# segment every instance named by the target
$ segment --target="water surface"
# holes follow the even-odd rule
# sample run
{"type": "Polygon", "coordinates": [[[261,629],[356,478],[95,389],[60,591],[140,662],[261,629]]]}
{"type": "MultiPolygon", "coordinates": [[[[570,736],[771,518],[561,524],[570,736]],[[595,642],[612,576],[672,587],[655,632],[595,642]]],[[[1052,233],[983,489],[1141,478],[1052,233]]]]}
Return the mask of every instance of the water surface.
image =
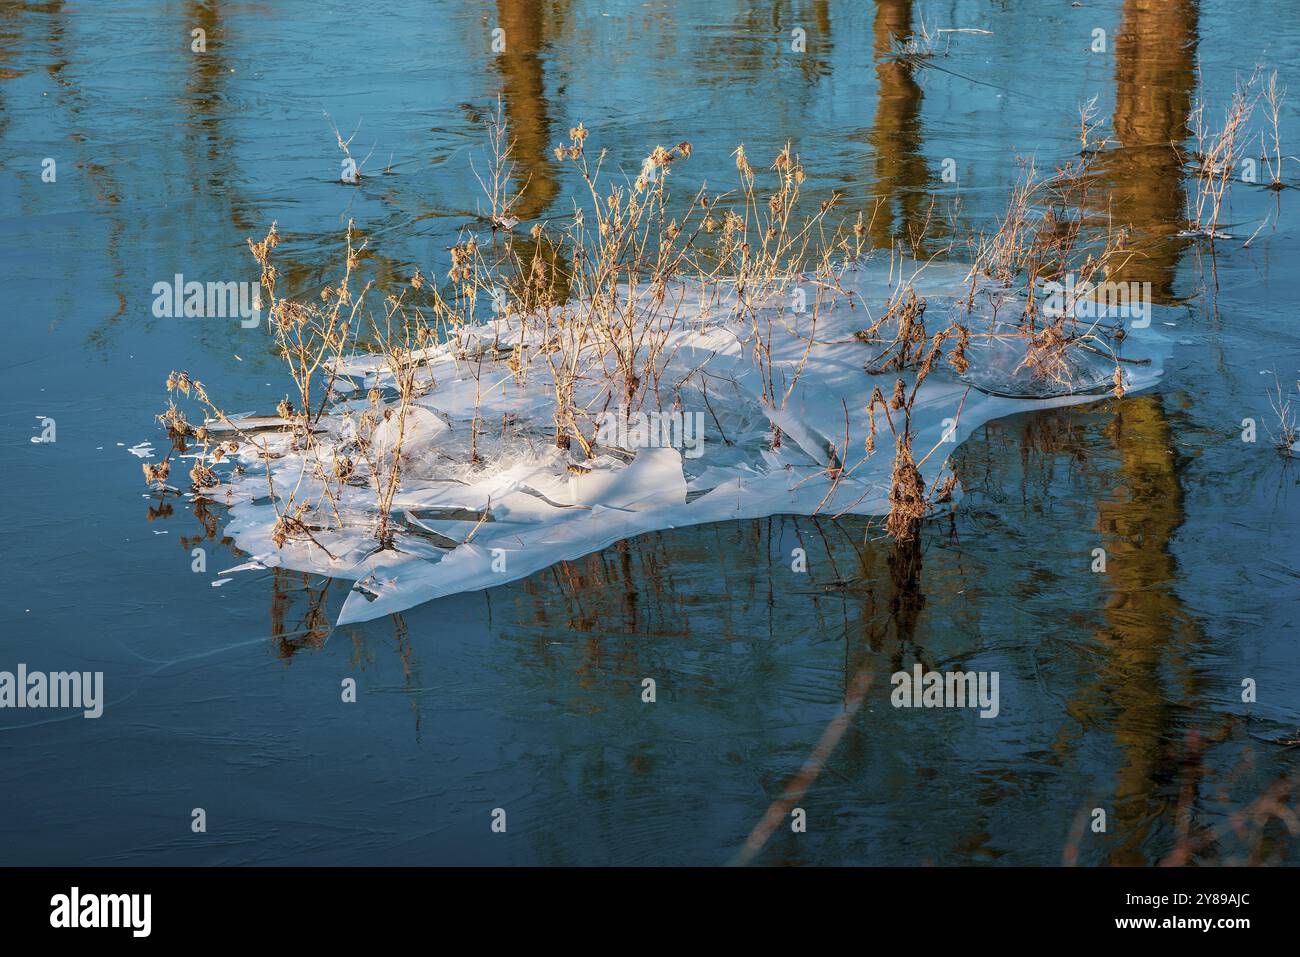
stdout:
{"type": "MultiPolygon", "coordinates": [[[[755,859],[768,864],[1157,863],[1195,836],[1198,861],[1294,858],[1295,838],[1248,812],[1295,764],[1299,712],[1297,470],[1267,446],[1268,387],[1300,377],[1296,196],[1238,183],[1231,195],[1232,240],[1208,251],[1177,237],[1190,184],[1174,152],[1199,81],[1216,113],[1240,76],[1265,61],[1300,95],[1300,27],[1264,0],[1101,0],[1087,3],[593,2],[211,2],[7,3],[0,6],[0,279],[7,308],[0,515],[6,550],[0,668],[103,670],[109,702],[99,721],[59,712],[0,712],[0,861],[7,864],[720,863],[730,861],[839,713],[859,705],[807,795],[808,833],[779,828],[755,859]],[[285,289],[310,291],[335,273],[348,219],[370,243],[365,267],[382,282],[447,272],[447,249],[475,220],[485,121],[500,99],[520,164],[525,221],[565,215],[579,183],[549,152],[581,120],[614,167],[634,170],[655,144],[693,143],[679,182],[733,184],[735,145],[765,165],[789,139],[805,163],[813,203],[840,192],[846,211],[871,210],[874,243],[913,239],[930,252],[991,226],[1025,155],[1047,169],[1078,158],[1077,104],[1094,95],[1119,143],[1096,163],[1095,209],[1133,228],[1135,255],[1119,278],[1152,282],[1158,301],[1176,307],[1174,359],[1158,392],[991,423],[958,450],[963,507],[927,527],[919,555],[901,562],[873,522],[780,517],[652,534],[496,589],[432,602],[390,619],[330,632],[347,584],[284,571],[244,572],[214,589],[217,572],[245,560],[223,539],[221,510],[148,494],[128,445],[163,438],[154,421],[169,370],[189,369],[236,410],[266,410],[288,389],[264,331],[229,321],[154,318],[151,288],[158,280],[256,278],[245,240],[279,221],[285,289]],[[1001,716],[890,708],[888,676],[912,663],[1000,672],[1001,716]],[[914,65],[888,55],[923,15],[930,26],[991,30],[991,34],[941,34],[936,58],[914,65]],[[360,187],[342,186],[331,119],[367,160],[360,187]],[[57,420],[57,442],[32,444],[44,416],[57,420]],[[1082,826],[1094,807],[1108,810],[1105,834],[1082,826]],[[1245,417],[1260,422],[1260,443],[1239,440],[1245,417]],[[1106,575],[1089,572],[1094,547],[1109,552],[1106,575]],[[807,550],[808,574],[790,571],[792,548],[807,550]],[[642,678],[657,680],[658,703],[641,703],[642,678]],[[488,829],[495,807],[508,810],[507,834],[488,829]],[[360,686],[356,705],[339,700],[347,677],[360,686]],[[807,30],[807,52],[789,50],[794,28],[807,30]],[[196,807],[207,810],[207,833],[190,831],[196,807]],[[507,53],[490,51],[495,27],[506,30],[507,53]],[[205,30],[207,53],[190,52],[193,29],[205,30]],[[207,572],[191,571],[193,548],[206,549],[207,572]],[[1258,701],[1241,701],[1242,679],[1258,683],[1258,701]],[[57,161],[57,182],[41,182],[44,158],[57,161]],[[1106,52],[1089,52],[1096,28],[1106,30],[1106,52]]],[[[1300,153],[1300,124],[1292,102],[1282,116],[1283,147],[1300,153]]]]}

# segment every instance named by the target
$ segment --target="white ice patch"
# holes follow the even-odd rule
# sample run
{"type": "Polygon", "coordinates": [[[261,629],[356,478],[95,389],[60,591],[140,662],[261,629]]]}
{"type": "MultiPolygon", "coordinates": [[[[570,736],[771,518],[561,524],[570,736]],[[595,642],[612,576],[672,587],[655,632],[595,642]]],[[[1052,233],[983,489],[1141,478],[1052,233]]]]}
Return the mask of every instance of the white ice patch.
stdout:
{"type": "MultiPolygon", "coordinates": [[[[237,569],[275,565],[357,581],[340,613],[339,624],[371,620],[441,597],[509,582],[646,532],[703,523],[783,514],[886,514],[894,450],[892,435],[878,410],[875,453],[867,456],[868,404],[877,385],[888,399],[899,377],[910,391],[915,372],[868,374],[863,367],[881,351],[853,340],[897,291],[898,262],[892,268],[863,264],[848,270],[835,297],[822,296],[814,330],[812,309],[795,314],[785,297],[766,306],[759,317],[765,339],[771,319],[771,372],[778,400],[764,401],[766,374],[756,361],[751,322],[734,316],[734,292],[685,282],[672,288],[657,314],[676,317],[659,352],[658,389],[646,388],[642,411],[700,413],[704,424],[703,454],[695,459],[672,447],[647,447],[631,452],[597,446],[588,459],[575,440],[567,452],[554,446],[554,386],[536,319],[522,329],[514,317],[460,330],[454,340],[418,351],[420,382],[435,382],[401,418],[392,373],[380,356],[356,355],[335,370],[353,380],[318,423],[326,438],[358,466],[334,509],[326,504],[314,516],[311,542],[298,537],[277,548],[264,464],[248,443],[237,456],[247,473],[232,479],[230,533],[237,546],[259,558],[237,569]],[[375,551],[376,495],[362,457],[348,446],[369,403],[350,386],[382,390],[380,409],[392,412],[373,432],[374,448],[387,459],[402,435],[402,480],[392,505],[393,549],[375,551]],[[513,351],[532,357],[522,383],[507,364],[513,351]],[[826,466],[841,457],[843,467],[837,483],[826,466]],[[480,465],[469,465],[473,428],[480,465]]],[[[961,378],[944,363],[937,364],[918,391],[912,412],[913,446],[922,474],[932,489],[952,451],[977,427],[1000,416],[1098,400],[1116,364],[1091,353],[1069,356],[1069,367],[1086,393],[1035,382],[1018,366],[1025,339],[982,340],[972,329],[969,371],[961,378]]],[[[1128,329],[1122,347],[1124,390],[1132,392],[1156,385],[1173,343],[1150,326],[1128,329]]],[[[932,335],[968,297],[964,267],[929,265],[913,280],[932,335]]],[[[281,496],[297,490],[297,502],[321,502],[321,485],[284,432],[266,431],[260,434],[273,447],[272,481],[281,496]]],[[[594,435],[594,416],[618,406],[623,387],[593,347],[575,386],[574,407],[590,411],[582,434],[594,435]]]]}

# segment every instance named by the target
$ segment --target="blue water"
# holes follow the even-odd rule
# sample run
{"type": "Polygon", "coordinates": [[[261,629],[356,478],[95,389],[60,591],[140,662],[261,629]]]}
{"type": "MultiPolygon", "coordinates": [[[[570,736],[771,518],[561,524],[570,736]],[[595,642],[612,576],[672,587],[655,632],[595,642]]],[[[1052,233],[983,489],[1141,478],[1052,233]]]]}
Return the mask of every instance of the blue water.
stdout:
{"type": "MultiPolygon", "coordinates": [[[[1170,157],[1198,79],[1216,118],[1237,79],[1263,61],[1300,95],[1300,26],[1283,2],[1167,0],[1066,3],[650,2],[211,3],[2,3],[0,8],[0,286],[6,311],[0,468],[5,587],[0,594],[0,668],[104,671],[105,713],[0,710],[0,864],[727,863],[805,762],[862,673],[873,683],[806,796],[807,833],[779,826],[755,859],[766,864],[1156,863],[1189,846],[1196,861],[1292,860],[1297,840],[1256,802],[1298,767],[1299,468],[1269,446],[1273,371],[1300,407],[1296,195],[1238,183],[1231,194],[1231,240],[1209,249],[1175,239],[1190,182],[1170,157]],[[370,244],[364,267],[380,284],[447,272],[447,250],[475,219],[486,120],[499,100],[517,146],[524,222],[565,215],[580,183],[548,152],[581,120],[612,168],[635,169],[655,144],[693,143],[677,183],[732,185],[737,143],[759,166],[791,140],[806,166],[812,203],[838,192],[849,215],[884,197],[870,232],[877,245],[924,233],[923,248],[962,260],[966,238],[992,226],[1024,155],[1046,169],[1078,157],[1077,105],[1094,94],[1120,143],[1098,162],[1095,208],[1133,226],[1138,255],[1124,277],[1152,281],[1159,301],[1177,307],[1175,356],[1158,392],[991,423],[958,450],[962,508],[926,527],[916,579],[901,570],[876,522],[780,518],[655,533],[497,589],[430,602],[393,619],[330,631],[347,585],[284,571],[241,572],[217,588],[218,571],[246,560],[223,538],[221,509],[148,493],[129,445],[167,442],[156,422],[169,370],[188,369],[235,410],[270,411],[290,387],[262,329],[227,320],[154,318],[152,284],[178,273],[200,281],[257,279],[245,241],[279,222],[284,290],[306,294],[336,274],[348,220],[370,244]],[[1001,715],[891,708],[889,674],[914,663],[1001,673],[1001,715]],[[917,65],[890,59],[888,38],[920,23],[989,32],[939,35],[936,56],[917,65]],[[365,162],[360,186],[342,186],[332,120],[365,162]],[[793,547],[808,550],[809,574],[790,572],[793,547]],[[1108,812],[1104,834],[1083,826],[1094,807],[1108,812]],[[1096,546],[1109,552],[1105,576],[1088,570],[1096,546]],[[1240,441],[1245,417],[1259,421],[1260,442],[1240,441]],[[656,679],[658,702],[641,702],[642,678],[656,679]],[[807,30],[807,52],[789,50],[793,28],[807,30]],[[507,832],[490,831],[492,809],[506,809],[507,832]],[[507,52],[491,53],[493,28],[506,29],[507,52]],[[357,680],[357,703],[342,702],[343,679],[357,680]],[[206,31],[207,52],[190,52],[194,28],[206,31]],[[1242,679],[1256,681],[1257,701],[1242,702],[1242,679]],[[206,811],[207,832],[191,830],[193,809],[206,811]],[[33,444],[50,417],[58,440],[33,444]]],[[[1296,98],[1282,110],[1283,149],[1300,152],[1296,98]]]]}

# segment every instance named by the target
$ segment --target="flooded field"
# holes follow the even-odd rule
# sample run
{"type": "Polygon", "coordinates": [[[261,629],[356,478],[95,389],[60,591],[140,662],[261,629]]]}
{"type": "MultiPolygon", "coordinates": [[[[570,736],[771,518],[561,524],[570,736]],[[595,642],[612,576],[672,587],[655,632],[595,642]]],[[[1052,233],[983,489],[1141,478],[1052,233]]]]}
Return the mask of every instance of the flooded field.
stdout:
{"type": "Polygon", "coordinates": [[[0,3],[0,285],[8,308],[0,451],[7,585],[0,600],[0,671],[103,672],[102,716],[85,721],[80,710],[0,709],[0,864],[1110,864],[1292,862],[1298,849],[1291,787],[1300,745],[1300,461],[1277,448],[1289,401],[1300,410],[1300,206],[1300,22],[1263,0],[1091,0],[1087,3],[913,2],[393,2],[358,15],[355,3],[209,2],[0,3]],[[272,414],[293,389],[266,323],[159,308],[157,284],[258,281],[250,246],[277,223],[279,291],[304,300],[337,278],[351,221],[375,304],[419,273],[441,284],[468,233],[493,238],[481,186],[497,109],[514,148],[509,230],[535,260],[543,246],[530,227],[570,217],[587,189],[575,163],[557,153],[580,123],[610,169],[635,180],[655,147],[691,146],[671,172],[677,201],[736,187],[738,148],[765,171],[789,144],[800,162],[803,205],[830,203],[866,248],[967,267],[976,236],[997,234],[1029,157],[1040,172],[1075,166],[1088,188],[1061,193],[1066,212],[1125,237],[1104,278],[1150,290],[1150,326],[1171,345],[1156,383],[1063,408],[1006,409],[965,432],[950,453],[961,496],[922,524],[914,547],[897,548],[877,514],[775,514],[651,530],[487,589],[476,586],[366,621],[341,616],[352,582],[286,566],[246,568],[223,501],[196,500],[176,464],[168,494],[141,481],[170,445],[160,422],[170,372],[188,369],[232,413],[272,414]],[[997,718],[973,710],[895,707],[890,678],[915,666],[998,675],[997,718]],[[1255,102],[1217,216],[1210,219],[1193,115],[1219,131],[1239,87],[1255,102]],[[1267,91],[1275,71],[1279,99],[1275,142],[1267,91]]]}

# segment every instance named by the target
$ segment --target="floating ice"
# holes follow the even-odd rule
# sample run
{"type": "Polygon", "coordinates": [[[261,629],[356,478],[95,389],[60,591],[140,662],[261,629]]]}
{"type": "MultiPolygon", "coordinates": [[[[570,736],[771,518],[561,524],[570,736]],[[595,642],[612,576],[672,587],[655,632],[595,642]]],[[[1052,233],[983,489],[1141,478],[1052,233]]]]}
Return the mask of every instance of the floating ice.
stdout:
{"type": "MultiPolygon", "coordinates": [[[[245,442],[238,455],[247,472],[229,480],[230,533],[238,546],[266,563],[355,581],[338,623],[369,621],[442,596],[499,585],[647,531],[777,514],[887,514],[895,442],[878,411],[874,453],[867,455],[868,405],[875,387],[889,397],[899,377],[911,388],[915,371],[870,374],[863,368],[880,351],[854,339],[897,291],[897,269],[867,263],[850,268],[835,296],[798,313],[785,301],[770,303],[758,318],[766,338],[769,318],[776,403],[764,401],[766,375],[755,353],[751,320],[736,318],[731,291],[684,282],[671,288],[655,314],[674,316],[659,353],[658,385],[646,384],[644,412],[703,415],[704,453],[695,459],[654,443],[633,450],[597,445],[592,457],[554,445],[554,384],[547,361],[535,357],[522,380],[510,367],[511,354],[541,348],[539,323],[498,318],[414,354],[425,389],[402,422],[392,372],[381,356],[358,355],[336,371],[351,380],[319,422],[328,455],[344,456],[366,402],[362,390],[378,389],[391,416],[373,434],[379,452],[391,452],[403,427],[401,484],[393,499],[394,548],[375,550],[376,496],[363,462],[332,508],[325,504],[310,527],[314,542],[296,536],[277,548],[265,467],[257,449],[245,442]],[[476,422],[478,464],[471,465],[471,430],[476,422]]],[[[1099,389],[1113,387],[1114,360],[1084,351],[1065,356],[1073,388],[1039,382],[1022,366],[1025,338],[985,338],[998,327],[974,323],[964,379],[941,362],[918,389],[912,412],[913,447],[927,488],[933,488],[951,451],[977,427],[999,416],[1097,400],[1099,389]]],[[[1130,392],[1154,386],[1171,349],[1170,339],[1149,327],[1131,329],[1122,342],[1123,389],[1130,392]]],[[[967,299],[965,267],[931,265],[912,279],[916,292],[927,299],[926,320],[937,331],[967,299]]],[[[286,433],[260,432],[273,454],[271,479],[279,495],[297,489],[297,501],[320,502],[322,487],[286,433]]],[[[618,405],[603,357],[593,349],[575,386],[575,405],[595,415],[618,405]]]]}
{"type": "Polygon", "coordinates": [[[262,558],[255,557],[251,560],[221,571],[218,573],[221,575],[228,575],[242,571],[251,570],[264,570],[270,566],[263,564],[262,558]]]}

